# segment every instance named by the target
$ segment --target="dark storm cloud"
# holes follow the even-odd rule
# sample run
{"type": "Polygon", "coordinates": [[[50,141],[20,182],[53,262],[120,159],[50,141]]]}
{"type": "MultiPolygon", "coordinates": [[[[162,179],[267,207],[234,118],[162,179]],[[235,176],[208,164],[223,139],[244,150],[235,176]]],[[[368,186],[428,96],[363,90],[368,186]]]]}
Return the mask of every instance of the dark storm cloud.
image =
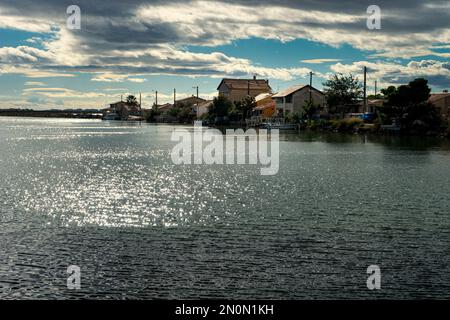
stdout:
{"type": "MultiPolygon", "coordinates": [[[[319,11],[340,14],[344,13],[365,16],[367,7],[371,5],[378,5],[382,11],[384,32],[425,32],[448,27],[450,19],[450,9],[447,1],[398,0],[394,1],[377,1],[355,0],[327,1],[323,0],[307,1],[301,1],[283,0],[279,1],[263,0],[228,0],[223,2],[255,8],[255,12],[262,7],[281,6],[290,9],[297,9],[305,11],[319,11]]],[[[61,19],[65,19],[65,10],[69,5],[76,4],[82,9],[83,14],[93,17],[112,18],[128,18],[135,10],[144,5],[168,5],[176,3],[183,4],[187,2],[183,0],[146,0],[129,0],[125,1],[117,0],[111,1],[73,0],[2,0],[1,7],[8,12],[27,16],[31,15],[37,17],[41,16],[45,17],[50,16],[61,19]]],[[[351,30],[355,28],[361,28],[360,24],[365,22],[364,18],[359,23],[338,25],[333,27],[351,30]]],[[[169,42],[173,33],[161,30],[170,26],[165,25],[156,27],[163,35],[167,34],[169,42]]],[[[217,12],[217,16],[226,15],[226,12],[217,12]]],[[[121,40],[131,39],[123,36],[121,40]]]]}

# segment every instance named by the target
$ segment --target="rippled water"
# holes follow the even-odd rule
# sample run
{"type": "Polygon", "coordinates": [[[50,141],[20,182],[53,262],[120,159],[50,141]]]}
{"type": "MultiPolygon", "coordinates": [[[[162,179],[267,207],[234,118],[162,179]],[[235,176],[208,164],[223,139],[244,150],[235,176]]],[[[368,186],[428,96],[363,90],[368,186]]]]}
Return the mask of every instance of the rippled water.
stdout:
{"type": "Polygon", "coordinates": [[[260,176],[259,166],[210,166],[204,165],[176,166],[171,163],[170,151],[174,144],[169,140],[174,127],[105,122],[90,120],[0,118],[0,298],[277,298],[333,299],[338,298],[450,298],[450,145],[443,141],[397,138],[368,138],[357,136],[310,136],[305,134],[281,136],[279,173],[275,176],[260,176]],[[367,266],[380,265],[382,273],[382,289],[376,293],[366,289],[367,266]],[[81,289],[73,291],[66,288],[67,268],[70,264],[81,267],[81,289]]]}

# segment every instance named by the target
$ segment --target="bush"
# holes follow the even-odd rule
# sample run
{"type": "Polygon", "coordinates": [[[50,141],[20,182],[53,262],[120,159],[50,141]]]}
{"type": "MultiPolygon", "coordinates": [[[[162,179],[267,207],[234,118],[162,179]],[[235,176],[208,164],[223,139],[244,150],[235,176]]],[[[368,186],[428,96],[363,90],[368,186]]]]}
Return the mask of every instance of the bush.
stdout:
{"type": "Polygon", "coordinates": [[[286,116],[285,120],[287,123],[291,123],[296,124],[300,123],[301,117],[299,113],[290,113],[286,116]]]}
{"type": "Polygon", "coordinates": [[[161,112],[159,110],[155,109],[151,109],[148,113],[146,117],[146,121],[148,122],[152,122],[156,121],[156,117],[161,115],[161,112]]]}
{"type": "Polygon", "coordinates": [[[364,125],[364,121],[362,119],[358,118],[344,118],[346,119],[335,120],[331,120],[331,124],[332,128],[338,131],[344,132],[353,131],[358,128],[364,125]]]}
{"type": "Polygon", "coordinates": [[[323,120],[312,120],[307,123],[307,128],[311,130],[323,129],[323,128],[328,126],[329,125],[329,121],[323,120]]]}

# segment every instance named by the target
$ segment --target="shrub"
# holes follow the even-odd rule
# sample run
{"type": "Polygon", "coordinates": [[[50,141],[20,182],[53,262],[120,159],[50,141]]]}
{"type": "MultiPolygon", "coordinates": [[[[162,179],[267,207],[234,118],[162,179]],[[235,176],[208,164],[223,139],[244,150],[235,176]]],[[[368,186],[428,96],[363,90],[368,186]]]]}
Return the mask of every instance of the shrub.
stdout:
{"type": "Polygon", "coordinates": [[[295,124],[300,123],[301,118],[300,114],[296,113],[290,113],[286,116],[285,121],[288,123],[293,123],[295,124]]]}
{"type": "Polygon", "coordinates": [[[358,118],[344,118],[346,119],[335,120],[331,120],[331,124],[332,128],[338,131],[344,132],[349,131],[354,131],[355,129],[360,127],[364,125],[364,123],[362,119],[358,118]]]}

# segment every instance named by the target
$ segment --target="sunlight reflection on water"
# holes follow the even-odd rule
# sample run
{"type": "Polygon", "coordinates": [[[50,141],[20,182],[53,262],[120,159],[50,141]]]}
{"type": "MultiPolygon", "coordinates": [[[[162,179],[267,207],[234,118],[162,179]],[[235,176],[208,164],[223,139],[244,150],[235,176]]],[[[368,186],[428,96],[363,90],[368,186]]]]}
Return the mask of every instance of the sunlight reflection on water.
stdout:
{"type": "Polygon", "coordinates": [[[2,181],[0,215],[0,258],[7,263],[0,266],[0,285],[2,297],[76,297],[93,297],[136,298],[188,298],[211,297],[246,298],[303,298],[374,297],[365,289],[365,270],[369,264],[380,263],[385,271],[384,290],[378,297],[449,297],[450,255],[447,249],[450,245],[449,193],[450,153],[447,145],[435,144],[416,146],[401,139],[363,141],[361,137],[336,137],[281,136],[280,173],[272,177],[261,177],[258,166],[242,165],[208,166],[204,165],[174,166],[170,159],[172,127],[81,120],[27,119],[0,119],[0,177],[2,181]],[[88,284],[80,293],[69,292],[64,289],[66,264],[75,262],[83,266],[84,278],[88,284]]]}

